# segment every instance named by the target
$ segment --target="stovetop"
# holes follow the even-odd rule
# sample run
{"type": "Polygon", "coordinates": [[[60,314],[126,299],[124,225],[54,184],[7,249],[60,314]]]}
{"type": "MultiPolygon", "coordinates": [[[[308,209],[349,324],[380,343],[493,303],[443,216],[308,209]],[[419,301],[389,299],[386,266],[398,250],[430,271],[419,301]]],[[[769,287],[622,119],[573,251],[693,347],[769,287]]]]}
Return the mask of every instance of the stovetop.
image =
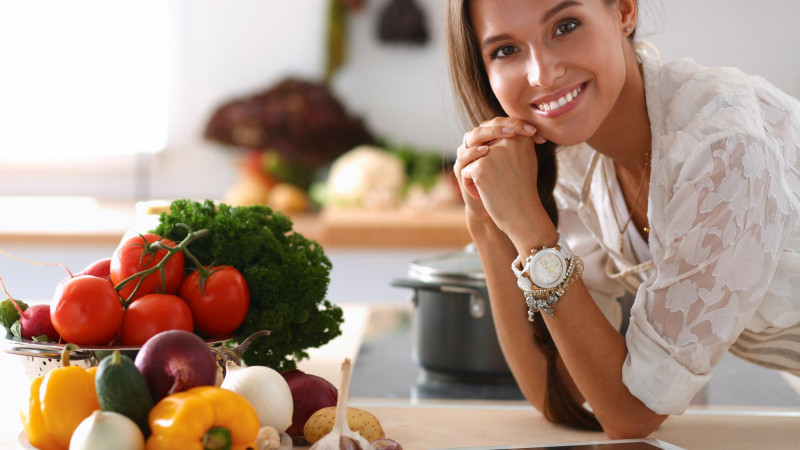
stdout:
{"type": "MultiPolygon", "coordinates": [[[[525,400],[513,380],[499,380],[492,382],[479,382],[454,379],[427,372],[419,367],[413,358],[413,338],[411,320],[413,308],[399,307],[377,313],[373,312],[368,329],[353,367],[351,386],[351,395],[355,397],[411,399],[525,400]]],[[[795,407],[800,406],[800,384],[795,377],[748,363],[730,354],[726,354],[715,369],[711,381],[697,394],[691,403],[696,405],[775,406],[795,407]]]]}
{"type": "Polygon", "coordinates": [[[350,394],[355,397],[430,399],[525,400],[513,379],[480,380],[480,381],[456,378],[427,371],[421,368],[414,360],[413,353],[412,331],[409,312],[398,312],[397,320],[393,325],[383,328],[380,333],[364,339],[353,367],[350,394]]]}

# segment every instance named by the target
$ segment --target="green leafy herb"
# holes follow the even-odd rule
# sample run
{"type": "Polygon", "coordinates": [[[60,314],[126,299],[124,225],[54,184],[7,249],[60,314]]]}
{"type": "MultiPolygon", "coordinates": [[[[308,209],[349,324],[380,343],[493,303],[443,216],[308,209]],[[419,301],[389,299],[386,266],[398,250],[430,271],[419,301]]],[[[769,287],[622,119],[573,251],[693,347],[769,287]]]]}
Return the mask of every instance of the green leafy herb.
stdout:
{"type": "Polygon", "coordinates": [[[21,324],[19,320],[16,320],[11,326],[9,330],[12,335],[17,337],[22,339],[21,324]]]}
{"type": "MultiPolygon", "coordinates": [[[[10,299],[6,299],[0,302],[0,323],[6,330],[10,331],[11,327],[20,317],[18,312],[10,299]]],[[[29,308],[27,304],[19,300],[15,300],[19,306],[23,311],[29,308]]]]}
{"type": "Polygon", "coordinates": [[[244,354],[244,361],[249,365],[265,365],[277,370],[289,370],[296,367],[296,362],[308,357],[306,349],[321,346],[341,334],[340,326],[343,321],[342,309],[325,300],[332,265],[320,245],[293,231],[291,219],[265,206],[235,207],[223,204],[217,206],[210,199],[201,203],[188,200],[177,200],[171,204],[169,214],[162,212],[159,225],[153,232],[178,242],[189,232],[176,224],[186,224],[193,230],[208,229],[212,234],[192,242],[188,249],[203,264],[230,265],[238,269],[245,276],[250,292],[250,307],[245,323],[235,332],[239,342],[256,331],[267,329],[271,331],[270,337],[255,340],[244,354]]]}
{"type": "Polygon", "coordinates": [[[39,335],[41,336],[36,336],[31,339],[35,342],[51,342],[47,335],[39,335]]]}
{"type": "Polygon", "coordinates": [[[399,157],[403,162],[405,166],[408,186],[414,185],[418,185],[427,191],[437,183],[438,177],[452,166],[441,153],[432,150],[418,149],[408,145],[392,145],[386,144],[389,151],[399,157]]]}

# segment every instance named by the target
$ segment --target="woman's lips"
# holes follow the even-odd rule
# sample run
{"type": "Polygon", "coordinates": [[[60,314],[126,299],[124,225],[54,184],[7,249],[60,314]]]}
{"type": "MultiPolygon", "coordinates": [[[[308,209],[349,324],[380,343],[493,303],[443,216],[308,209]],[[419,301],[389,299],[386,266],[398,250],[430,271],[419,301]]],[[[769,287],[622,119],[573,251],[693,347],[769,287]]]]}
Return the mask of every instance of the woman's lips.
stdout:
{"type": "Polygon", "coordinates": [[[540,115],[549,118],[557,117],[567,113],[576,107],[582,97],[588,83],[583,83],[578,86],[556,97],[552,97],[543,101],[539,101],[532,103],[532,108],[540,115]]]}

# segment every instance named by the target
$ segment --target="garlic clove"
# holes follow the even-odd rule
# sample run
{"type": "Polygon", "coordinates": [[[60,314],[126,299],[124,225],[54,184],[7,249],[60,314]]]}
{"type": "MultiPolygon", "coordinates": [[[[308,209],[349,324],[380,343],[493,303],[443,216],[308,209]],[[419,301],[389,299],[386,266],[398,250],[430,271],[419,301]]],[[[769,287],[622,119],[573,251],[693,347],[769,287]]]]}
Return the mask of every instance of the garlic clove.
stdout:
{"type": "Polygon", "coordinates": [[[342,373],[341,384],[338,391],[337,407],[335,419],[333,428],[331,432],[324,436],[311,447],[311,450],[335,450],[344,449],[371,450],[371,446],[369,442],[357,432],[350,429],[347,418],[347,403],[349,395],[349,390],[350,374],[352,365],[350,358],[345,358],[342,367],[342,373]]]}
{"type": "Polygon", "coordinates": [[[402,446],[398,442],[391,439],[384,438],[374,440],[370,443],[373,450],[402,450],[402,446]]]}

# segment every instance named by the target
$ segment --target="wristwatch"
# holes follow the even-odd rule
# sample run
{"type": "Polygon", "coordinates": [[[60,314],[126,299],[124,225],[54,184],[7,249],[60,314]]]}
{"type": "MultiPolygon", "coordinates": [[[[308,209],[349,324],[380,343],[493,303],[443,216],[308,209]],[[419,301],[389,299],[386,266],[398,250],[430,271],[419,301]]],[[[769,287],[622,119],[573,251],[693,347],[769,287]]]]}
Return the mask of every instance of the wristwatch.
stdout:
{"type": "Polygon", "coordinates": [[[518,279],[518,285],[524,291],[536,289],[549,289],[560,285],[568,275],[570,262],[573,256],[570,248],[565,239],[560,235],[555,247],[546,247],[531,250],[531,255],[527,257],[524,268],[520,257],[516,258],[512,264],[512,268],[518,279]]]}

